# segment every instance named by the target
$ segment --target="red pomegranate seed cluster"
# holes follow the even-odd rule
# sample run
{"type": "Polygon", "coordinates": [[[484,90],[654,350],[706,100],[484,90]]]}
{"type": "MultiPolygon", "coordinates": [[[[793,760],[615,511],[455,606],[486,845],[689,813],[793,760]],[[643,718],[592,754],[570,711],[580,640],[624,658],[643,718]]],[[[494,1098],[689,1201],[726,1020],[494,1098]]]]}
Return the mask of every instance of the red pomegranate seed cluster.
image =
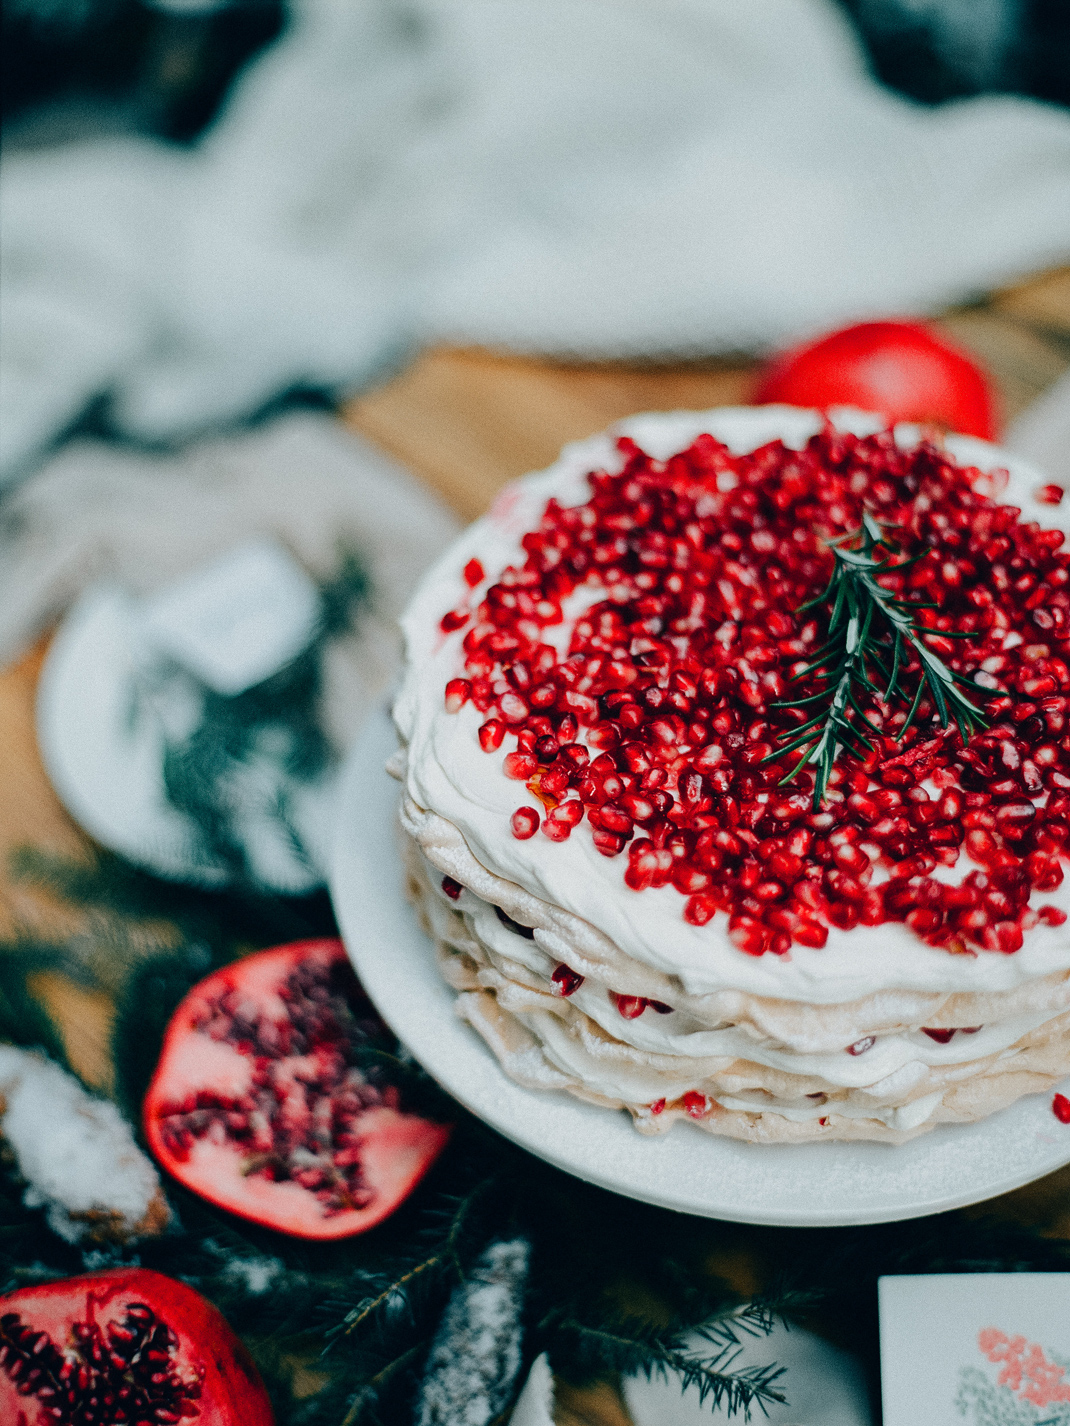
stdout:
{"type": "Polygon", "coordinates": [[[182,1377],[175,1368],[174,1355],[179,1344],[177,1336],[144,1303],[128,1303],[123,1320],[109,1322],[104,1329],[93,1320],[73,1324],[71,1343],[58,1346],[46,1332],[33,1330],[15,1311],[0,1315],[0,1366],[15,1383],[18,1394],[35,1398],[41,1419],[54,1420],[58,1426],[117,1426],[118,1422],[136,1426],[187,1421],[200,1416],[201,1374],[182,1377]]]}
{"type": "Polygon", "coordinates": [[[381,1028],[374,1019],[361,1020],[352,1007],[355,979],[347,966],[335,965],[327,976],[315,968],[298,968],[279,991],[288,1008],[289,1018],[281,1023],[248,1006],[236,990],[218,998],[197,1028],[213,1039],[230,1044],[254,1061],[251,1088],[246,1095],[233,1099],[210,1091],[199,1091],[186,1102],[165,1108],[161,1131],[177,1159],[187,1158],[196,1139],[212,1135],[239,1146],[246,1155],[244,1172],[277,1181],[291,1180],[314,1193],[329,1214],[366,1206],[372,1198],[361,1171],[362,1113],[378,1104],[396,1104],[396,1091],[371,1085],[356,1063],[358,1047],[369,1042],[381,1028]]]}
{"type": "MultiPolygon", "coordinates": [[[[590,500],[569,509],[550,499],[538,527],[523,538],[526,560],[441,619],[444,632],[463,629],[464,674],[446,684],[446,707],[455,712],[471,701],[484,716],[478,740],[531,795],[512,815],[512,835],[566,841],[585,819],[602,855],[625,858],[624,882],[635,891],[672,884],[683,896],[683,918],[698,927],[725,911],[733,943],[752,955],[825,944],[828,929],[902,921],[927,942],[953,952],[1018,950],[1025,929],[1066,920],[1056,907],[1029,908],[1029,893],[1059,887],[1070,840],[1070,564],[1062,533],[1021,521],[1021,511],[989,498],[999,478],[960,468],[933,443],[902,451],[887,432],[861,438],[826,428],[798,452],[776,441],[740,457],[708,434],[668,461],[657,461],[623,438],[621,473],[592,472],[590,500]],[[916,602],[929,645],[950,667],[979,681],[989,727],[964,745],[956,728],[943,729],[928,697],[904,736],[908,699],[872,700],[866,712],[881,734],[863,763],[841,752],[820,810],[812,810],[813,773],[780,785],[803,755],[774,756],[807,715],[789,703],[820,690],[819,682],[796,678],[822,643],[825,614],[798,608],[823,592],[832,564],[826,541],[858,529],[864,509],[895,533],[884,587],[916,602]],[[580,590],[585,601],[563,656],[544,635],[566,618],[565,601],[580,590]],[[965,853],[973,867],[954,886],[931,875],[965,853]]],[[[914,694],[919,661],[904,666],[902,685],[914,694]]],[[[472,560],[464,580],[478,589],[482,567],[472,560]]]]}

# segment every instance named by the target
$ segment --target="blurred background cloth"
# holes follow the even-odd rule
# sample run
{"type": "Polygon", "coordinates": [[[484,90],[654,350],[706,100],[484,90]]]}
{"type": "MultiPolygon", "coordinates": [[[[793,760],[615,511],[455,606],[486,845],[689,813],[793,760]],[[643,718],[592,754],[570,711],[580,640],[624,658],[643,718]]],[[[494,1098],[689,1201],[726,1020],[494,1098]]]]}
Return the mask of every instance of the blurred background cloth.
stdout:
{"type": "MultiPolygon", "coordinates": [[[[569,357],[653,359],[760,350],[851,319],[936,309],[1070,256],[1070,114],[1055,104],[977,90],[1000,86],[1022,31],[1020,5],[812,0],[454,0],[292,0],[284,32],[241,74],[214,123],[189,147],[133,133],[56,146],[17,145],[3,166],[3,473],[13,479],[91,408],[103,428],[149,442],[171,441],[246,416],[295,388],[342,394],[378,378],[419,345],[445,340],[569,357]],[[894,70],[913,14],[955,56],[930,107],[880,86],[872,68],[894,70]],[[848,10],[873,40],[867,55],[848,10]]],[[[1050,98],[1043,76],[1025,87],[1050,98]]]]}

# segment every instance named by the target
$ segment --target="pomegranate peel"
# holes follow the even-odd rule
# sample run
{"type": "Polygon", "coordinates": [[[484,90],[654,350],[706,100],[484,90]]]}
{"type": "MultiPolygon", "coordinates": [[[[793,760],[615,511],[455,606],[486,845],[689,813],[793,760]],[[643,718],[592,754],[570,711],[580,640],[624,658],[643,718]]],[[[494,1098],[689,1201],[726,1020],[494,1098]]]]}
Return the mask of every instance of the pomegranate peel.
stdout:
{"type": "Polygon", "coordinates": [[[847,405],[882,413],[890,422],[907,421],[937,426],[994,441],[997,431],[993,397],[987,379],[971,359],[926,324],[914,321],[874,321],[843,328],[775,356],[764,369],[752,398],[755,404],[778,403],[823,409],[833,405],[847,405]]]}
{"type": "Polygon", "coordinates": [[[139,1268],[124,1268],[21,1288],[0,1298],[0,1419],[12,1426],[145,1426],[151,1423],[186,1423],[195,1426],[271,1426],[274,1419],[267,1393],[249,1354],[219,1311],[190,1287],[158,1272],[139,1268]]]}
{"type": "Polygon", "coordinates": [[[385,1031],[355,979],[340,940],[298,942],[251,955],[210,975],[191,990],[174,1013],[144,1105],[145,1132],[154,1155],[175,1179],[205,1199],[244,1218],[297,1237],[326,1240],[351,1236],[379,1224],[407,1197],[445,1145],[451,1128],[404,1111],[397,1088],[361,1070],[361,1052],[385,1031]]]}

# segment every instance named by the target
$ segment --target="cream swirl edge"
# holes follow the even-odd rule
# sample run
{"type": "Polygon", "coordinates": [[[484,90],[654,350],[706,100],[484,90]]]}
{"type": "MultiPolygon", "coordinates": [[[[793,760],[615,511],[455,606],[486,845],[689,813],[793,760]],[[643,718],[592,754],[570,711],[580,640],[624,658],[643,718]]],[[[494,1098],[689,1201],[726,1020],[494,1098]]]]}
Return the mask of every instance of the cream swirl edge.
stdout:
{"type": "MultiPolygon", "coordinates": [[[[819,414],[786,406],[647,414],[628,419],[604,434],[568,446],[548,470],[521,478],[502,491],[488,515],[473,524],[448,549],[423,579],[402,619],[408,663],[393,715],[406,750],[404,788],[415,807],[435,811],[459,829],[475,860],[540,899],[592,924],[628,958],[676,978],[689,996],[736,989],[753,995],[826,1005],[855,1000],[888,988],[924,991],[999,992],[1070,968],[1070,927],[1035,927],[1016,954],[953,955],[923,943],[901,923],[831,931],[822,950],[794,946],[786,956],[746,956],[729,940],[725,912],[698,929],[682,919],[683,898],[671,886],[634,893],[623,884],[624,857],[604,859],[594,847],[584,824],[565,844],[538,837],[520,843],[510,835],[509,816],[524,797],[521,785],[504,777],[500,754],[483,754],[475,734],[483,716],[469,703],[457,714],[447,714],[442,701],[445,682],[463,672],[462,630],[446,636],[438,627],[442,615],[471,596],[473,608],[482,591],[469,592],[461,573],[468,560],[478,558],[492,582],[507,564],[523,562],[522,535],[536,526],[549,496],[571,506],[590,498],[585,476],[592,470],[620,468],[615,438],[625,434],[660,460],[688,446],[701,432],[710,432],[739,454],[778,437],[798,448],[821,426],[819,414]]],[[[986,472],[1005,468],[1010,476],[1002,501],[1020,507],[1024,518],[1070,532],[1070,513],[1037,503],[1032,492],[1046,480],[1038,469],[989,443],[966,437],[948,437],[947,448],[958,461],[986,472]]],[[[836,411],[835,424],[861,434],[881,428],[880,419],[858,412],[836,411]]],[[[1070,913],[1070,881],[1055,892],[1034,896],[1035,904],[1054,904],[1070,913]]],[[[895,435],[903,445],[917,439],[917,428],[900,426],[895,435]]]]}
{"type": "Polygon", "coordinates": [[[744,1058],[726,1056],[689,1059],[640,1050],[610,1037],[575,1004],[548,993],[527,970],[526,962],[491,953],[479,934],[482,925],[493,925],[496,939],[531,944],[500,926],[491,907],[466,890],[456,902],[442,894],[435,868],[408,842],[410,891],[433,939],[444,978],[458,991],[457,1013],[477,1030],[511,1078],[531,1089],[563,1090],[605,1108],[627,1108],[641,1133],[663,1133],[688,1114],[671,1102],[691,1089],[706,1094],[710,1111],[695,1122],[709,1132],[762,1142],[857,1138],[899,1143],[940,1123],[967,1123],[1006,1106],[1022,1095],[1047,1089],[1065,1073],[1070,1032],[1064,983],[1057,998],[1063,1011],[1008,1026],[977,1060],[948,1059],[948,1047],[928,1046],[938,1064],[915,1061],[867,1086],[839,1086],[811,1074],[768,1067],[763,1054],[746,1045],[744,1058]],[[658,1099],[669,1102],[660,1114],[651,1108],[658,1099]],[[1000,1049],[1009,1031],[1019,1037],[1000,1049]]]}

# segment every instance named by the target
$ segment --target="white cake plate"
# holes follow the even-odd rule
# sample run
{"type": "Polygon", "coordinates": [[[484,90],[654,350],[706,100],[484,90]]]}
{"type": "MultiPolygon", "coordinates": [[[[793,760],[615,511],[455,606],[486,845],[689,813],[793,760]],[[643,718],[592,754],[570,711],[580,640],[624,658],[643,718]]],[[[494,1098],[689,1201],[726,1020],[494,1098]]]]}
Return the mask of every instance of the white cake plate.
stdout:
{"type": "Polygon", "coordinates": [[[340,929],[359,978],[384,1019],[436,1081],[472,1113],[521,1147],[588,1182],[661,1207],[697,1215],[765,1225],[815,1227],[877,1223],[927,1215],[978,1202],[1026,1184],[1070,1162],[1070,1131],[1051,1112],[1051,1093],[1031,1096],[974,1125],[940,1127],[902,1146],[848,1142],[777,1146],[747,1144],[680,1123],[662,1138],[640,1135],[628,1115],[585,1104],[563,1092],[526,1090],[507,1078],[477,1032],[454,1015],[455,994],[439,975],[431,946],[404,894],[396,815],[398,788],[383,769],[397,742],[389,719],[380,714],[370,721],[350,754],[341,792],[331,889],[340,929]]]}

